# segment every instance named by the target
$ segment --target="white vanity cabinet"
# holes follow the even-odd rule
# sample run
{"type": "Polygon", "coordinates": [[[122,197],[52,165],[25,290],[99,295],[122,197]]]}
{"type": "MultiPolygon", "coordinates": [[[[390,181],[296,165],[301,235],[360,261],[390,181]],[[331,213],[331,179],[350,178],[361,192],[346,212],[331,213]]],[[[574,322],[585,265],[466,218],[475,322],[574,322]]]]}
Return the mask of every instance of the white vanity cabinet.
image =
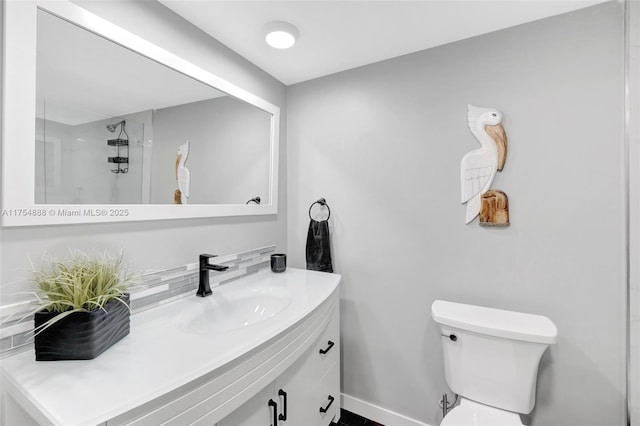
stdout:
{"type": "Polygon", "coordinates": [[[285,273],[274,274],[269,271],[248,276],[217,290],[210,300],[219,304],[212,308],[203,298],[188,297],[132,316],[131,334],[94,360],[71,362],[34,362],[32,352],[24,352],[2,360],[0,364],[0,426],[12,426],[21,418],[20,424],[67,426],[83,425],[120,426],[128,425],[147,426],[326,426],[339,419],[340,405],[339,275],[289,268],[285,273]],[[245,312],[246,300],[268,302],[283,299],[288,303],[281,310],[254,324],[221,331],[220,325],[236,324],[234,315],[245,312]],[[225,314],[215,321],[206,321],[214,308],[225,314]],[[200,321],[192,325],[194,311],[200,321]]]}
{"type": "Polygon", "coordinates": [[[219,422],[216,426],[328,426],[330,422],[339,418],[340,403],[339,392],[340,380],[339,357],[339,317],[338,306],[335,306],[328,325],[322,334],[301,357],[277,378],[231,414],[219,422]]]}

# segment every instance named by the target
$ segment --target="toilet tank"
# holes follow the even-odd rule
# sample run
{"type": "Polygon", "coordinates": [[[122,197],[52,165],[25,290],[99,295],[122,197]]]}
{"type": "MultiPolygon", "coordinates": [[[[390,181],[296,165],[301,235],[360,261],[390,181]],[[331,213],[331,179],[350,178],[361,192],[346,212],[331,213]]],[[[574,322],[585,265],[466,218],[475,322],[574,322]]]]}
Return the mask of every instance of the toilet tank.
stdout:
{"type": "Polygon", "coordinates": [[[534,407],[539,361],[548,346],[555,343],[557,338],[557,330],[553,322],[546,317],[542,316],[438,300],[432,304],[432,317],[440,327],[446,380],[452,391],[463,397],[491,406],[510,411],[526,414],[530,413],[534,407]]]}

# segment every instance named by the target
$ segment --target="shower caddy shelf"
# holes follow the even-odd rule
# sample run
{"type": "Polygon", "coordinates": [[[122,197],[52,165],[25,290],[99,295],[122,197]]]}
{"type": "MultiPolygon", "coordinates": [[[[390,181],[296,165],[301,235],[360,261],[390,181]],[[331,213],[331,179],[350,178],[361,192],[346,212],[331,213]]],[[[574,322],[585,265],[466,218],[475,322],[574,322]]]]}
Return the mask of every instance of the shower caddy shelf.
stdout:
{"type": "Polygon", "coordinates": [[[111,139],[107,140],[107,146],[117,147],[117,155],[112,157],[108,157],[108,162],[116,164],[118,166],[114,169],[111,169],[111,172],[116,173],[128,173],[129,155],[129,143],[128,139],[122,139],[118,138],[116,139],[111,139]]]}

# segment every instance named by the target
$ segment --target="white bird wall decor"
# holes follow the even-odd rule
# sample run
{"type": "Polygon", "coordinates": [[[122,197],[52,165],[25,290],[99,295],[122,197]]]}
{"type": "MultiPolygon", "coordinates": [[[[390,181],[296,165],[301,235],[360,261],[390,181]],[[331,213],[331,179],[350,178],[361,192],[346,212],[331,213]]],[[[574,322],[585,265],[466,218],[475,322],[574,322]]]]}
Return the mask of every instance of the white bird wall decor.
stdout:
{"type": "Polygon", "coordinates": [[[190,143],[188,141],[178,147],[177,151],[176,166],[176,177],[178,185],[178,190],[175,195],[175,203],[180,204],[186,204],[190,195],[190,171],[185,165],[189,152],[190,143]]]}
{"type": "Polygon", "coordinates": [[[470,223],[480,212],[482,195],[490,189],[497,172],[502,170],[506,161],[507,149],[507,138],[502,124],[502,115],[497,109],[478,107],[468,104],[468,125],[471,132],[481,145],[480,149],[469,152],[462,158],[460,167],[461,177],[461,202],[467,204],[466,217],[466,224],[470,223]]]}

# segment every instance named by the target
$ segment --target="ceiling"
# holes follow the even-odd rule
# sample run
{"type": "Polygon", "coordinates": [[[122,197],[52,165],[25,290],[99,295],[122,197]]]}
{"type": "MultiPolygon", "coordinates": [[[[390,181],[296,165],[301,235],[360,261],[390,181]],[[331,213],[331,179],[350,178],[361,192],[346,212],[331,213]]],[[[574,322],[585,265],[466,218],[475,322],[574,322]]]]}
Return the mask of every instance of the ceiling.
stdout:
{"type": "Polygon", "coordinates": [[[158,0],[163,4],[283,83],[289,85],[440,45],[601,3],[606,0],[398,0],[393,1],[337,0],[297,0],[281,1],[259,0],[158,0]],[[285,21],[295,25],[301,34],[294,48],[286,50],[273,49],[264,42],[263,27],[271,21],[285,21]]]}

